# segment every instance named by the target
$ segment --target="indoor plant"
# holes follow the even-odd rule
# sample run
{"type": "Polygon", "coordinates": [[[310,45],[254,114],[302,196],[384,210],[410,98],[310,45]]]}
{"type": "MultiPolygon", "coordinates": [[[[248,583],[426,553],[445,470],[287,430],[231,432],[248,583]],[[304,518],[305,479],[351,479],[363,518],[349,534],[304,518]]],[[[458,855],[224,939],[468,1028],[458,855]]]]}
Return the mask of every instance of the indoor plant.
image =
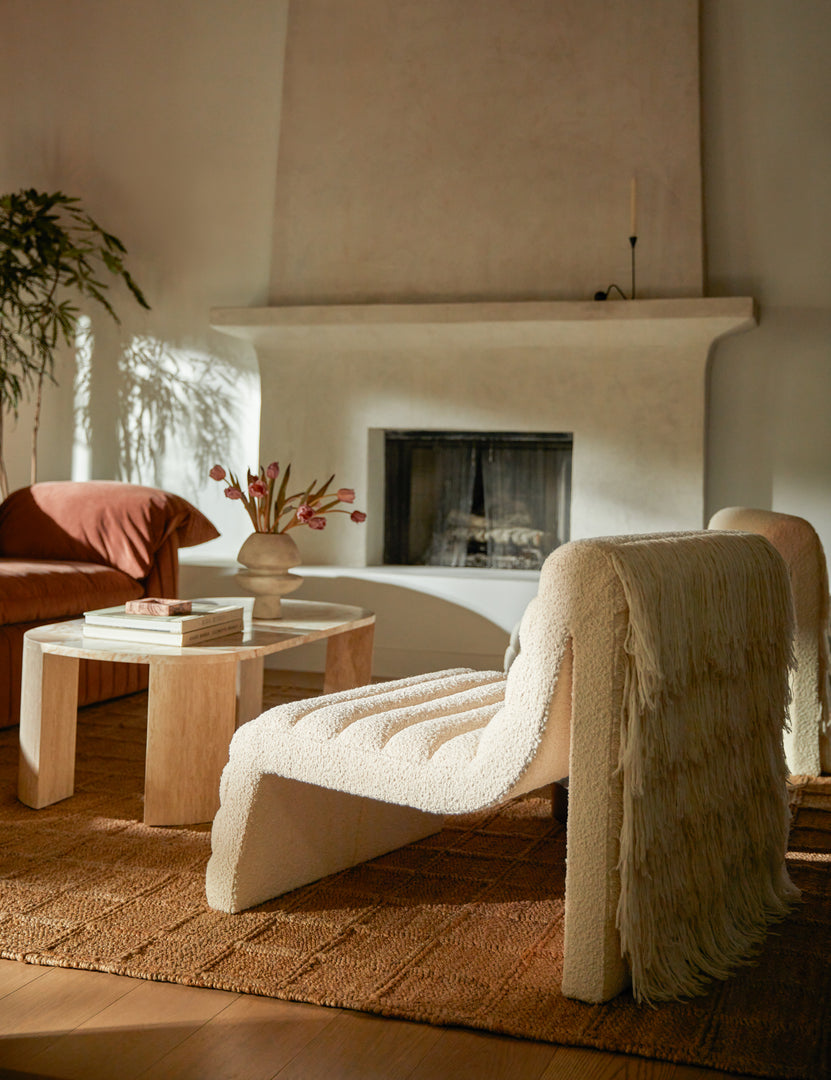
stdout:
{"type": "Polygon", "coordinates": [[[3,421],[6,411],[16,416],[22,398],[34,395],[30,483],[36,480],[38,435],[43,384],[46,378],[53,379],[55,349],[62,344],[73,345],[79,311],[76,301],[81,298],[95,301],[117,322],[119,317],[105,294],[113,277],[121,280],[141,307],[149,308],[146,299],[124,266],[125,247],[118,238],[101,228],[81,206],[78,199],[59,192],[49,193],[28,189],[0,196],[0,494],[4,498],[9,494],[3,447],[3,421]]]}

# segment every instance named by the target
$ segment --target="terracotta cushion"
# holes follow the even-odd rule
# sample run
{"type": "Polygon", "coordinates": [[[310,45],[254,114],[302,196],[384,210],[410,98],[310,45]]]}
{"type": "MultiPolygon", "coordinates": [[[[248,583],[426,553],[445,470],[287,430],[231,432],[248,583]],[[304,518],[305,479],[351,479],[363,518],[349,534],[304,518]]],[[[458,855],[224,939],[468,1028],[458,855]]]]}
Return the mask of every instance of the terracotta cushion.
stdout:
{"type": "Polygon", "coordinates": [[[174,532],[180,547],[192,546],[217,537],[219,533],[205,516],[182,497],[150,487],[110,481],[71,482],[56,481],[40,483],[14,492],[0,505],[0,555],[9,558],[27,558],[105,563],[136,579],[144,578],[149,572],[156,553],[174,532]]]}
{"type": "Polygon", "coordinates": [[[77,561],[20,560],[0,558],[0,624],[11,624],[74,617],[86,610],[119,604],[142,595],[142,586],[121,571],[100,564],[77,561]]]}

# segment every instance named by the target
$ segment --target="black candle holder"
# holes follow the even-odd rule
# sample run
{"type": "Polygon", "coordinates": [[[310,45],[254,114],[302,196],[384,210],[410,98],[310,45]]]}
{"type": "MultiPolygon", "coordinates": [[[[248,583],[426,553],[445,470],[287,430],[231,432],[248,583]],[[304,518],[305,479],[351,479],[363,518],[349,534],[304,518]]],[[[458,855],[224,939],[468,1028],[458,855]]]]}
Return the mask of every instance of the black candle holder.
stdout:
{"type": "Polygon", "coordinates": [[[629,237],[631,253],[631,296],[628,298],[618,285],[613,283],[604,291],[597,291],[594,295],[595,301],[603,301],[608,299],[610,294],[613,290],[617,292],[623,300],[630,299],[634,300],[636,297],[636,247],[638,238],[636,234],[629,237]]]}

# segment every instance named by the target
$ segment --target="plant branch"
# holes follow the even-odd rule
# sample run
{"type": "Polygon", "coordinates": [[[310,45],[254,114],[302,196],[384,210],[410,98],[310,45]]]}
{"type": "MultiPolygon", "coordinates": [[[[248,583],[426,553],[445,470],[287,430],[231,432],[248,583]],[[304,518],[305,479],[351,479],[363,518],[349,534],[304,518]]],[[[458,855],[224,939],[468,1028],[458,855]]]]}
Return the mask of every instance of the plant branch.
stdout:
{"type": "MultiPolygon", "coordinates": [[[[35,400],[32,440],[31,483],[36,479],[37,444],[45,378],[54,381],[54,352],[61,341],[71,347],[80,310],[65,294],[88,299],[99,305],[118,323],[118,316],[106,294],[111,278],[121,279],[140,306],[149,308],[146,299],[124,266],[125,247],[116,237],[102,229],[80,205],[79,200],[61,192],[45,193],[31,188],[0,196],[0,409],[16,415],[21,398],[33,391],[35,400]]],[[[0,423],[0,493],[5,483],[5,464],[0,423]]]]}

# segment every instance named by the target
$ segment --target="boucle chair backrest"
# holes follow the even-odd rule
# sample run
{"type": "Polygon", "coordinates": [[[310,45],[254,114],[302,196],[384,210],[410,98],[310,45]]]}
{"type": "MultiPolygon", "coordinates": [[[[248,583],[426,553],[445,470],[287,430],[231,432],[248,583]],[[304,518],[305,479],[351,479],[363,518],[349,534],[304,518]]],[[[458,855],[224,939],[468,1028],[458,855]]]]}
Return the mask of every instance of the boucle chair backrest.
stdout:
{"type": "Polygon", "coordinates": [[[790,708],[790,731],[785,733],[785,750],[790,770],[794,774],[814,775],[831,772],[831,722],[829,718],[828,673],[829,590],[826,559],[821,542],[812,525],[801,517],[772,511],[741,507],[730,507],[719,510],[711,519],[708,527],[713,530],[738,530],[764,535],[782,555],[789,571],[794,604],[795,627],[794,648],[797,665],[792,677],[792,700],[790,708]]]}
{"type": "Polygon", "coordinates": [[[583,1000],[606,1001],[632,980],[636,996],[647,1001],[699,992],[708,978],[723,977],[757,946],[774,914],[781,917],[795,894],[783,869],[788,823],[782,732],[786,705],[791,616],[787,574],[781,557],[763,537],[703,532],[605,538],[573,542],[553,552],[542,569],[539,590],[520,623],[520,649],[508,672],[504,705],[482,734],[479,753],[495,750],[515,727],[539,732],[533,758],[511,794],[532,789],[568,755],[569,793],[563,993],[583,1000]],[[571,715],[568,727],[546,715],[549,701],[562,708],[562,680],[571,681],[571,715]]]}

